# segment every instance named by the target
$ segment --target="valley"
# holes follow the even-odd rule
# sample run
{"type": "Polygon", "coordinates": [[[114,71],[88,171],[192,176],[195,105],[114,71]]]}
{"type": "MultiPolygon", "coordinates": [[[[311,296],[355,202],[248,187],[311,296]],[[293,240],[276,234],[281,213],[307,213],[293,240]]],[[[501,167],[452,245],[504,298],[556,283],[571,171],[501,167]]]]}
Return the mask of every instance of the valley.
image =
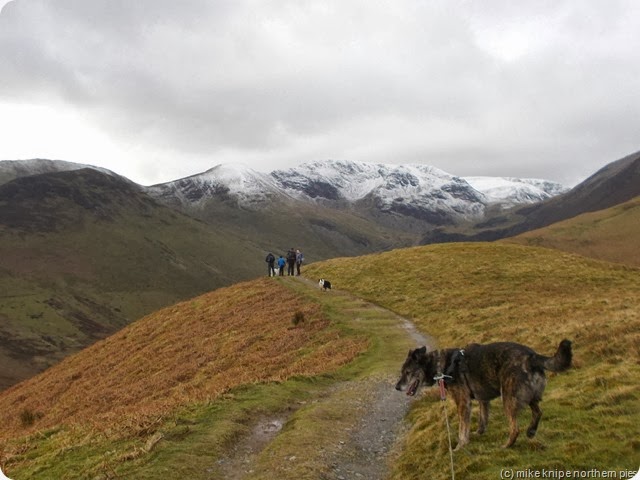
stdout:
{"type": "MultiPolygon", "coordinates": [[[[524,209],[499,209],[493,221],[524,216],[533,227],[549,212],[574,212],[568,219],[495,242],[462,242],[416,245],[417,217],[396,218],[380,209],[376,223],[356,207],[327,199],[299,204],[281,197],[268,208],[244,205],[225,190],[188,208],[151,196],[132,183],[106,172],[80,168],[17,177],[0,186],[0,286],[1,379],[8,388],[0,394],[0,468],[12,478],[158,478],[169,475],[195,479],[238,478],[350,478],[354,475],[394,479],[450,478],[446,441],[438,392],[428,388],[414,400],[392,389],[407,349],[425,343],[438,348],[502,340],[518,341],[549,355],[562,337],[574,342],[574,365],[568,372],[549,376],[540,431],[532,441],[522,437],[512,449],[497,453],[507,427],[501,409],[495,405],[489,430],[455,456],[456,475],[495,479],[502,468],[548,467],[633,469],[640,461],[638,443],[640,288],[636,241],[640,233],[635,177],[640,158],[630,156],[603,169],[573,190],[524,209]],[[286,251],[294,237],[306,245],[303,277],[265,277],[264,254],[276,244],[286,251]],[[317,287],[317,278],[330,278],[334,288],[326,293],[317,287]],[[610,189],[618,189],[620,203],[611,204],[610,189]],[[590,190],[599,201],[582,201],[590,190]]],[[[457,420],[451,401],[446,408],[454,430],[457,420]]]]}
{"type": "MultiPolygon", "coordinates": [[[[150,312],[201,293],[265,274],[266,252],[283,253],[293,246],[302,248],[307,262],[383,251],[417,244],[424,230],[435,224],[454,224],[483,210],[487,199],[463,180],[430,167],[378,165],[348,162],[317,162],[295,170],[263,174],[239,165],[220,165],[204,173],[146,188],[110,171],[85,164],[37,159],[25,161],[1,161],[0,166],[0,278],[4,301],[0,302],[0,370],[0,389],[6,388],[39,372],[150,312]]],[[[536,192],[533,199],[559,193],[559,185],[521,182],[505,178],[501,198],[508,198],[516,191],[536,192]]]]}

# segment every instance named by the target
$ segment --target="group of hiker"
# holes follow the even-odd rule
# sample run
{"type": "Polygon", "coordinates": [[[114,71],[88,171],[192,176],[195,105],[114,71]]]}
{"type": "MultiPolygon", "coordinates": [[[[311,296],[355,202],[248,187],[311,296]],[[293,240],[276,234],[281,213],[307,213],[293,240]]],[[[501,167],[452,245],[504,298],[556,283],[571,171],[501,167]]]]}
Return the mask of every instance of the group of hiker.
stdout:
{"type": "Polygon", "coordinates": [[[280,255],[277,259],[273,253],[269,252],[267,255],[265,260],[268,266],[268,276],[276,276],[276,266],[277,264],[279,276],[284,276],[285,265],[287,268],[287,275],[291,276],[294,275],[300,275],[301,266],[304,260],[304,256],[300,250],[292,247],[286,254],[286,256],[280,255]]]}

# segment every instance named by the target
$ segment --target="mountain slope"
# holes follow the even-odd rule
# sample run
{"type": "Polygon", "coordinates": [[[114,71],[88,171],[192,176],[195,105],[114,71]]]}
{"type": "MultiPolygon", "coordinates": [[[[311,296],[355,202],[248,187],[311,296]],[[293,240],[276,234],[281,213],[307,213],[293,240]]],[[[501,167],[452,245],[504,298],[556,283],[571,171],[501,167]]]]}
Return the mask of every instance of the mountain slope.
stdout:
{"type": "Polygon", "coordinates": [[[196,208],[208,200],[215,197],[221,197],[228,201],[233,201],[242,207],[250,207],[254,205],[263,205],[270,201],[276,201],[283,196],[277,185],[270,176],[245,167],[238,164],[221,164],[202,173],[184,178],[171,182],[147,187],[147,192],[152,196],[174,206],[183,206],[187,205],[196,208]]]}
{"type": "Polygon", "coordinates": [[[0,386],[5,387],[54,363],[64,356],[104,337],[144,314],[193,295],[261,273],[263,253],[223,228],[213,228],[159,204],[129,182],[93,169],[83,169],[22,177],[0,186],[0,282],[3,300],[0,306],[0,356],[7,361],[0,364],[0,386]],[[234,261],[240,255],[250,255],[257,259],[254,264],[234,261]]]}
{"type": "Polygon", "coordinates": [[[347,206],[332,208],[314,202],[304,201],[282,188],[273,177],[241,165],[219,165],[203,173],[168,183],[147,187],[146,191],[159,201],[212,225],[224,225],[247,241],[260,246],[264,252],[284,253],[291,247],[302,248],[308,262],[338,256],[357,255],[415,243],[417,237],[373,222],[347,206]]]}
{"type": "Polygon", "coordinates": [[[632,199],[640,195],[640,151],[609,164],[565,194],[538,205],[521,209],[516,212],[525,218],[519,228],[523,231],[538,228],[588,212],[600,210],[614,206],[632,199]]]}
{"type": "Polygon", "coordinates": [[[607,209],[583,214],[570,219],[555,223],[547,227],[530,231],[502,241],[553,248],[602,260],[640,267],[640,197],[634,199],[607,209]]]}
{"type": "Polygon", "coordinates": [[[98,170],[109,175],[118,176],[117,174],[106,169],[89,165],[59,160],[37,159],[31,159],[27,160],[6,160],[0,161],[0,185],[8,182],[17,178],[33,175],[37,175],[45,173],[52,173],[77,170],[87,168],[98,170]]]}

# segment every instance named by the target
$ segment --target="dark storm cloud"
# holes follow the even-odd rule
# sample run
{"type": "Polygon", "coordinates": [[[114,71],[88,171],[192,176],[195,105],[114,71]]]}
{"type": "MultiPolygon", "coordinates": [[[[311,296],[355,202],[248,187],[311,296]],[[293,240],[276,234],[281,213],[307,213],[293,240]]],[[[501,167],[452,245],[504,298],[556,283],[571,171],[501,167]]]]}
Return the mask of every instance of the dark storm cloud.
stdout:
{"type": "Polygon", "coordinates": [[[394,1],[213,1],[15,0],[4,7],[0,20],[0,101],[46,102],[83,111],[87,119],[124,144],[181,154],[195,163],[184,173],[194,173],[228,158],[251,163],[260,159],[275,165],[327,158],[388,162],[425,162],[458,174],[542,176],[570,182],[639,147],[636,114],[640,103],[637,54],[639,9],[634,2],[539,2],[529,5],[504,1],[468,2],[400,0],[394,1]]]}

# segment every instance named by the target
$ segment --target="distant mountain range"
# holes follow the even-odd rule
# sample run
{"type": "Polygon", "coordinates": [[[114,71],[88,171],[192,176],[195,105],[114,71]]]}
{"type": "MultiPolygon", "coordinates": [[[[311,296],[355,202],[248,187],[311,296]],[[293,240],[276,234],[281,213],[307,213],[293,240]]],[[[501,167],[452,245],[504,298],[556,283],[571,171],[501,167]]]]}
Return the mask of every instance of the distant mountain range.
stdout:
{"type": "MultiPolygon", "coordinates": [[[[240,164],[221,164],[205,172],[169,182],[148,187],[139,185],[140,190],[165,203],[186,208],[198,207],[214,198],[232,200],[240,207],[260,209],[269,208],[274,201],[299,201],[349,204],[374,204],[379,211],[433,220],[437,223],[454,223],[461,219],[476,219],[484,214],[487,207],[497,204],[506,207],[540,202],[569,190],[559,183],[546,180],[499,177],[458,177],[431,166],[417,164],[407,165],[378,164],[344,161],[318,161],[285,170],[276,170],[267,175],[240,164]]],[[[0,162],[0,184],[19,177],[89,168],[132,182],[107,169],[69,162],[36,159],[32,160],[0,162]]]]}
{"type": "Polygon", "coordinates": [[[0,161],[0,374],[0,388],[7,387],[142,316],[167,305],[225,285],[266,274],[265,253],[283,253],[291,247],[302,248],[308,262],[337,257],[354,256],[435,241],[481,240],[506,237],[593,209],[604,208],[640,195],[640,152],[607,166],[573,190],[545,180],[482,177],[457,177],[429,166],[372,164],[341,161],[314,162],[286,170],[263,173],[238,165],[219,165],[203,173],[160,185],[142,186],[111,171],[82,164],[48,160],[0,161]]]}
{"type": "Polygon", "coordinates": [[[567,190],[563,185],[545,180],[485,177],[460,178],[426,165],[395,165],[340,161],[323,161],[304,164],[298,167],[274,171],[269,174],[262,173],[238,164],[219,165],[203,173],[174,181],[149,187],[145,190],[152,196],[167,204],[185,209],[193,213],[202,208],[207,201],[216,198],[235,202],[239,207],[260,210],[271,208],[274,203],[299,203],[330,208],[349,209],[365,217],[372,216],[379,220],[385,215],[393,217],[396,226],[398,218],[407,217],[407,223],[414,223],[416,218],[424,223],[423,228],[433,225],[449,225],[483,217],[489,206],[499,205],[503,207],[535,203],[550,198],[567,190]]]}

